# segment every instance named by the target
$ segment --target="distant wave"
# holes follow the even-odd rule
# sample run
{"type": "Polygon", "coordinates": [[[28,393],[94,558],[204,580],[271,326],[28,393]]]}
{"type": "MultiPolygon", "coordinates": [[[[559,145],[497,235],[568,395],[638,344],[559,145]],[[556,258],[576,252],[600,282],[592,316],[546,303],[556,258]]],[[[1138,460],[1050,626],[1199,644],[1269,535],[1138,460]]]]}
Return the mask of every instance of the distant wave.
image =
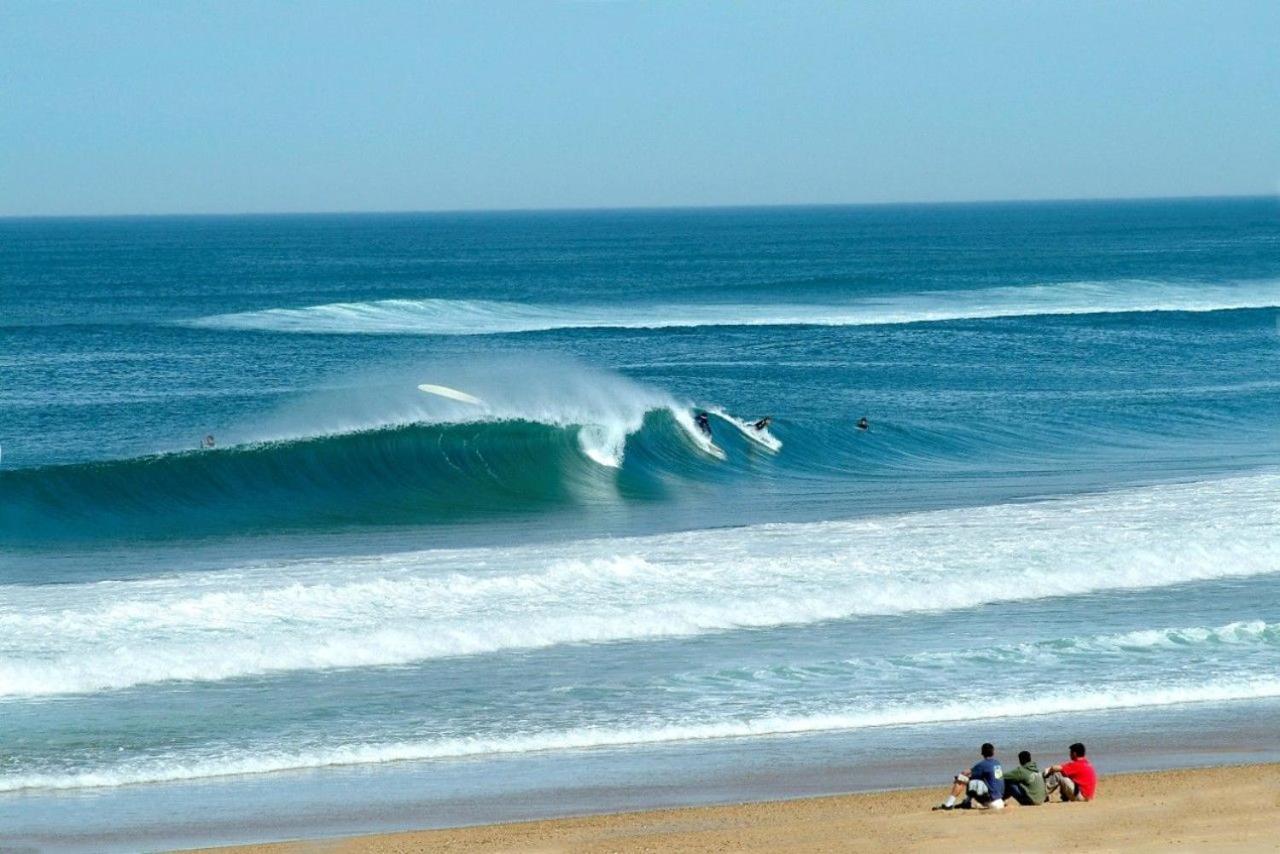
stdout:
{"type": "Polygon", "coordinates": [[[1280,280],[1241,281],[1227,284],[1118,280],[900,294],[832,304],[587,304],[558,305],[460,299],[404,299],[340,303],[213,315],[184,322],[198,328],[306,333],[363,334],[481,335],[583,328],[621,328],[650,329],[676,327],[810,325],[821,326],[855,326],[1024,316],[1143,312],[1203,312],[1280,306],[1280,280]]]}
{"type": "MultiPolygon", "coordinates": [[[[570,644],[632,641],[921,611],[957,610],[992,603],[1145,588],[1280,572],[1280,473],[1187,484],[1146,487],[1058,500],[903,514],[864,520],[770,525],[551,545],[452,550],[266,565],[180,578],[7,588],[8,609],[0,614],[0,697],[94,692],[174,680],[219,680],[289,671],[405,664],[420,660],[570,644]]],[[[1215,629],[1198,641],[1195,628],[1087,640],[1093,649],[1181,643],[1275,642],[1274,628],[1246,624],[1215,629]]]]}
{"type": "Polygon", "coordinates": [[[16,774],[0,778],[0,793],[33,789],[75,789],[200,779],[341,766],[651,744],[678,741],[787,735],[827,731],[1062,714],[1207,702],[1223,702],[1280,697],[1280,678],[1203,678],[1199,676],[1138,687],[1100,684],[1058,692],[1012,693],[994,698],[988,694],[969,696],[957,691],[949,702],[911,703],[873,709],[856,707],[809,714],[779,715],[683,723],[657,722],[647,726],[594,727],[463,738],[446,738],[367,744],[342,744],[303,750],[269,750],[211,755],[193,750],[168,757],[128,760],[110,769],[16,774]]]}

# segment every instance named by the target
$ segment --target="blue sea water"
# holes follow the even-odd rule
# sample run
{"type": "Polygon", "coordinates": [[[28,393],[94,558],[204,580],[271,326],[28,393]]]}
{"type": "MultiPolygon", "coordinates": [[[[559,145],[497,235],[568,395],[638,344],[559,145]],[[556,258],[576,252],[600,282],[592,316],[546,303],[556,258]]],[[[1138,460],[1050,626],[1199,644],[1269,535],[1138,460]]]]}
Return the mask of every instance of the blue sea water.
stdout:
{"type": "MultiPolygon", "coordinates": [[[[1218,730],[1225,742],[1280,749],[1245,725],[1275,715],[1280,675],[1280,205],[1272,199],[604,212],[0,220],[0,820],[35,814],[11,838],[56,840],[67,804],[173,803],[175,787],[214,784],[246,796],[282,779],[299,792],[362,774],[347,800],[376,802],[377,781],[415,769],[417,785],[534,762],[509,790],[556,789],[610,755],[626,770],[664,759],[691,776],[713,758],[726,779],[751,770],[751,754],[841,737],[839,749],[871,756],[949,730],[1063,742],[1150,739],[1153,727],[1218,730]],[[462,389],[477,405],[423,393],[421,382],[462,389]],[[710,412],[711,437],[696,428],[695,412],[710,412]]],[[[345,831],[379,824],[354,812],[345,831]]]]}

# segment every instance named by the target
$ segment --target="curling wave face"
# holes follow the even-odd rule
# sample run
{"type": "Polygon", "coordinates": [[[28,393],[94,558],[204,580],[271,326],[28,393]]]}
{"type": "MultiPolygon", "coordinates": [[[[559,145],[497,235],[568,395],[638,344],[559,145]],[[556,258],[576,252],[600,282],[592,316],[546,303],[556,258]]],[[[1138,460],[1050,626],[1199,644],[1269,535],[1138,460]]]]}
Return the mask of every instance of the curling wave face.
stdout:
{"type": "MultiPolygon", "coordinates": [[[[600,506],[661,495],[664,478],[697,472],[710,461],[725,459],[724,451],[695,425],[690,409],[662,391],[566,360],[525,358],[518,367],[501,359],[465,370],[453,367],[466,386],[484,396],[454,399],[421,392],[411,377],[379,376],[380,384],[309,395],[235,432],[223,446],[115,459],[0,470],[0,533],[13,543],[206,535],[235,532],[310,530],[364,525],[387,526],[475,519],[568,506],[600,506]]],[[[744,431],[775,449],[781,445],[770,434],[724,415],[720,421],[741,437],[744,431]]]]}
{"type": "MultiPolygon", "coordinates": [[[[855,489],[868,497],[904,478],[955,477],[978,471],[985,478],[1020,469],[1030,459],[1101,470],[1142,450],[1156,457],[1175,441],[1184,454],[1197,447],[1181,425],[1196,425],[1198,416],[1134,406],[1100,430],[1086,409],[1025,418],[1020,428],[955,422],[944,429],[924,424],[877,424],[866,434],[837,419],[799,425],[788,421],[763,430],[719,407],[709,406],[711,436],[696,426],[691,408],[660,392],[647,392],[621,404],[549,407],[488,405],[483,409],[456,404],[434,412],[416,405],[382,406],[376,412],[281,418],[254,432],[266,437],[206,450],[0,470],[0,534],[8,543],[36,545],[136,538],[168,539],[245,532],[321,531],[340,528],[427,525],[543,513],[566,508],[618,509],[632,502],[679,502],[690,487],[750,506],[749,496],[786,495],[788,490],[855,489]],[[1082,446],[1078,436],[1093,430],[1092,443],[1082,446]]],[[[1228,395],[1218,407],[1217,419],[1233,425],[1236,442],[1264,449],[1276,440],[1255,405],[1236,404],[1228,395]]],[[[1221,440],[1196,453],[1219,453],[1221,440]]]]}
{"type": "MultiPolygon", "coordinates": [[[[171,453],[139,458],[18,469],[0,473],[6,499],[0,507],[0,529],[11,542],[139,536],[196,535],[232,531],[307,529],[352,525],[393,525],[615,500],[619,494],[618,467],[622,465],[627,438],[625,427],[601,425],[563,426],[517,420],[443,424],[404,424],[340,434],[246,444],[213,450],[171,453]]],[[[664,409],[649,413],[635,429],[646,433],[647,456],[665,458],[695,455],[700,440],[680,425],[689,418],[664,409]]],[[[623,489],[644,492],[644,479],[624,481],[623,489]]]]}

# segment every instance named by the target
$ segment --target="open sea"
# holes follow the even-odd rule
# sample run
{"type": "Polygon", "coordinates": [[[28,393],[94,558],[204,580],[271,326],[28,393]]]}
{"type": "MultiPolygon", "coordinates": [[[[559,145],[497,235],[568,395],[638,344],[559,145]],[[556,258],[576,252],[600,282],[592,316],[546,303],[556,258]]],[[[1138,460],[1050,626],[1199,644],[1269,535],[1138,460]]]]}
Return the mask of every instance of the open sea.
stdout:
{"type": "Polygon", "coordinates": [[[1045,765],[1081,739],[1107,770],[1280,757],[1280,201],[1261,199],[590,212],[0,220],[0,843],[54,850],[132,850],[945,781],[984,739],[1009,755],[1028,745],[1045,765]],[[474,403],[419,391],[423,382],[463,391],[474,403]]]}

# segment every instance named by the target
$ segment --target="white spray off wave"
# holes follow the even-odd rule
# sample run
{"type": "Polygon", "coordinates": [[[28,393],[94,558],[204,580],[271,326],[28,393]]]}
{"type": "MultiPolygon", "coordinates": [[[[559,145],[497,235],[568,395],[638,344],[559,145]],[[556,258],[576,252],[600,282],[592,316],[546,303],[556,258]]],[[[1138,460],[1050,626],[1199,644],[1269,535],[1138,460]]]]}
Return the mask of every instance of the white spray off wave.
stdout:
{"type": "Polygon", "coordinates": [[[642,428],[646,414],[664,409],[671,413],[694,448],[708,452],[706,440],[688,417],[689,403],[678,401],[667,392],[635,381],[617,373],[596,369],[561,355],[526,353],[517,358],[496,356],[472,357],[465,362],[439,361],[416,366],[380,370],[377,375],[339,378],[307,399],[226,435],[225,442],[243,444],[302,439],[419,424],[447,425],[513,421],[536,423],[576,430],[580,450],[589,460],[614,469],[622,464],[627,438],[642,428]],[[480,399],[474,403],[422,392],[417,386],[426,383],[440,385],[480,399]]]}

